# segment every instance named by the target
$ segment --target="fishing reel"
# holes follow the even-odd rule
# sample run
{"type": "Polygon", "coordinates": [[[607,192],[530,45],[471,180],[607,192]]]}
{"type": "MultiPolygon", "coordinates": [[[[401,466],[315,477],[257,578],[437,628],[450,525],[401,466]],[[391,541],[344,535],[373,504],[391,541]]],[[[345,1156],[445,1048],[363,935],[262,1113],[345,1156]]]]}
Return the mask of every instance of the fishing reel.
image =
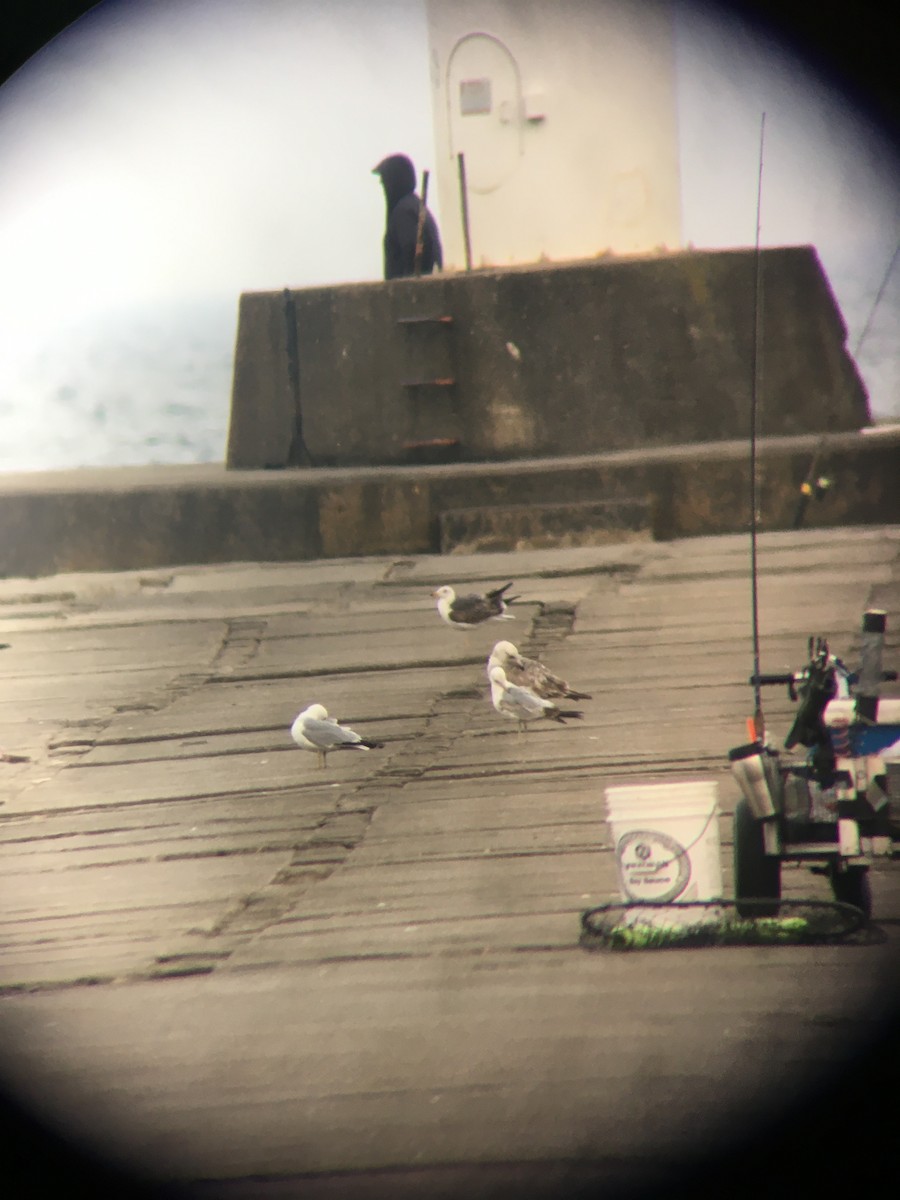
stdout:
{"type": "Polygon", "coordinates": [[[784,748],[789,751],[799,744],[809,750],[808,765],[815,778],[824,786],[830,786],[834,777],[835,757],[829,732],[822,717],[828,702],[838,697],[849,697],[853,676],[841,659],[831,653],[826,638],[810,636],[808,640],[808,663],[801,671],[788,674],[751,676],[749,683],[755,688],[771,685],[786,685],[790,699],[799,705],[792,725],[784,741],[784,748]]]}
{"type": "MultiPolygon", "coordinates": [[[[874,735],[866,737],[865,750],[859,732],[869,725],[886,722],[892,718],[878,718],[878,694],[881,683],[898,679],[896,671],[882,669],[881,658],[884,635],[884,613],[873,609],[864,615],[860,669],[852,673],[843,661],[831,651],[826,638],[808,638],[808,662],[801,671],[781,674],[753,674],[749,681],[759,695],[760,687],[776,685],[786,686],[791,700],[799,705],[782,747],[789,752],[799,745],[807,750],[803,766],[779,765],[779,753],[767,740],[759,711],[757,739],[750,747],[736,748],[729,756],[733,763],[744,758],[752,759],[755,747],[773,776],[776,772],[784,779],[801,776],[823,791],[829,791],[842,781],[847,784],[847,760],[878,754],[869,745],[874,735]]],[[[762,793],[755,800],[754,811],[761,820],[783,810],[783,786],[772,787],[773,779],[767,782],[773,798],[767,803],[762,793]]],[[[752,769],[749,761],[737,769],[745,773],[752,769]]],[[[880,743],[883,733],[875,738],[880,743]]]]}

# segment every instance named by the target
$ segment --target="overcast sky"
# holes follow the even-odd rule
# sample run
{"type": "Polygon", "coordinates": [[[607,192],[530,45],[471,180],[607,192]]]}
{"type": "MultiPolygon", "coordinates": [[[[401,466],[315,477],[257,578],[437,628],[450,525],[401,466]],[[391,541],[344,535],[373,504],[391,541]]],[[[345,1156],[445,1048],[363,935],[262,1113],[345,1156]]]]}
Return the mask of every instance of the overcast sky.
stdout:
{"type": "Polygon", "coordinates": [[[327,6],[300,0],[134,0],[104,4],[61,35],[0,90],[0,253],[5,275],[0,323],[21,325],[52,310],[97,309],[150,298],[378,277],[384,202],[371,167],[398,146],[427,163],[432,147],[423,7],[415,0],[356,0],[327,6]]]}
{"type": "MultiPolygon", "coordinates": [[[[410,0],[108,0],[57,38],[0,89],[0,351],[17,352],[43,337],[48,326],[149,301],[380,277],[383,204],[371,167],[385,154],[402,148],[421,166],[434,165],[424,5],[410,0]]],[[[884,143],[835,96],[818,87],[799,65],[737,25],[723,26],[682,5],[679,16],[679,114],[682,154],[684,240],[700,247],[751,245],[755,234],[760,115],[767,112],[761,239],[765,245],[813,241],[837,283],[857,261],[867,280],[857,286],[873,295],[900,235],[896,162],[884,143]]]]}
{"type": "Polygon", "coordinates": [[[886,262],[900,236],[900,190],[895,149],[837,94],[777,46],[739,23],[711,20],[705,10],[684,8],[679,13],[679,113],[685,240],[710,247],[753,242],[755,233],[761,116],[766,113],[761,218],[764,244],[814,242],[833,262],[859,253],[886,262]]]}

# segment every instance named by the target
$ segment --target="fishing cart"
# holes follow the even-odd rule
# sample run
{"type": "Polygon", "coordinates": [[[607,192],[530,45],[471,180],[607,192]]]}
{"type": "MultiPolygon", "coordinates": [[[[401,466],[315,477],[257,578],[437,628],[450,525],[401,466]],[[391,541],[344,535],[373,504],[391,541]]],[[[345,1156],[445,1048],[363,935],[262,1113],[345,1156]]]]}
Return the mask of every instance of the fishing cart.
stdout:
{"type": "Polygon", "coordinates": [[[798,703],[795,719],[784,742],[784,752],[801,746],[807,751],[802,762],[788,758],[770,744],[764,729],[758,702],[754,741],[729,751],[729,759],[742,793],[734,814],[734,882],[737,913],[751,918],[778,914],[783,863],[796,862],[828,877],[835,899],[855,906],[869,918],[872,906],[869,869],[876,860],[900,858],[900,825],[891,813],[887,763],[900,761],[900,699],[880,697],[882,683],[897,679],[897,672],[881,669],[886,621],[885,612],[871,609],[863,617],[860,669],[852,674],[823,639],[809,640],[809,661],[801,671],[789,674],[750,676],[758,698],[761,686],[786,685],[792,700],[798,703]]]}

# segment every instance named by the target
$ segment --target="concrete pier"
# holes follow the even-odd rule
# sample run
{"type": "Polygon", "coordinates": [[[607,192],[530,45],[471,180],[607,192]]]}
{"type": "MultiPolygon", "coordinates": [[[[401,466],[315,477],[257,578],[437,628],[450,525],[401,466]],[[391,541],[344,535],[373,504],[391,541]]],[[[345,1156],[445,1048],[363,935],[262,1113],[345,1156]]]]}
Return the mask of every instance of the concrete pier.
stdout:
{"type": "MultiPolygon", "coordinates": [[[[699,779],[719,783],[723,870],[730,893],[732,784],[726,751],[743,740],[752,697],[747,537],[726,536],[476,555],[413,555],[175,566],[0,579],[0,751],[0,1077],[18,1102],[104,1160],[197,1198],[673,1195],[700,1170],[714,1195],[800,1194],[829,1178],[829,1147],[839,1144],[863,1187],[890,1172],[876,1109],[851,1072],[882,1046],[899,997],[900,863],[873,868],[876,932],[866,944],[597,954],[579,947],[580,913],[618,895],[603,790],[620,782],[699,779]],[[507,637],[591,694],[582,720],[518,734],[488,704],[483,661],[497,637],[507,637]],[[462,634],[440,623],[429,592],[442,582],[477,590],[515,579],[515,620],[462,634]],[[288,738],[291,719],[314,699],[385,749],[334,757],[324,772],[288,738]],[[723,1177],[719,1155],[743,1150],[741,1174],[723,1177]]],[[[803,665],[808,634],[822,634],[852,664],[866,605],[888,610],[887,666],[896,666],[900,625],[900,525],[763,533],[759,558],[763,670],[779,672],[803,665]]],[[[786,895],[828,898],[823,878],[786,867],[786,895]]],[[[765,695],[769,726],[783,738],[795,708],[781,690],[765,695]]],[[[31,1162],[29,1181],[40,1185],[47,1163],[31,1162]]]]}
{"type": "Polygon", "coordinates": [[[864,387],[846,344],[847,330],[818,256],[811,245],[774,248],[697,251],[525,264],[378,282],[330,285],[278,292],[244,292],[240,299],[227,462],[234,469],[272,468],[311,462],[321,467],[418,464],[439,445],[457,460],[484,462],[566,456],[747,437],[752,387],[757,390],[760,432],[770,436],[847,432],[872,420],[864,387]]]}
{"type": "MultiPolygon", "coordinates": [[[[0,576],[40,576],[69,571],[127,570],[205,563],[307,560],[375,555],[405,555],[614,543],[628,535],[660,540],[746,531],[749,524],[749,457],[747,439],[514,461],[446,465],[227,471],[221,464],[96,469],[0,475],[0,576]]],[[[783,530],[793,527],[803,484],[812,469],[830,485],[804,512],[804,527],[900,523],[900,426],[872,427],[860,432],[760,438],[758,492],[760,529],[783,530]]]]}

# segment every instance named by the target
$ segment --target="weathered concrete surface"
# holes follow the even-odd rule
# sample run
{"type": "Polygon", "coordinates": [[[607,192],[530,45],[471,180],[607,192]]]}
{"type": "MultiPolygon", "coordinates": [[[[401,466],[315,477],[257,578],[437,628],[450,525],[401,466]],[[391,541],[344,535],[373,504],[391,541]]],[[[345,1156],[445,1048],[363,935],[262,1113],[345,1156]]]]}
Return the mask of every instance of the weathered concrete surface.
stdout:
{"type": "MultiPolygon", "coordinates": [[[[441,549],[442,514],[461,509],[484,511],[456,545],[514,550],[546,546],[553,537],[586,544],[608,540],[609,521],[581,524],[542,519],[555,506],[621,504],[648,506],[648,529],[656,539],[745,531],[749,523],[748,444],[743,440],[513,462],[413,467],[230,472],[220,465],[132,468],[0,475],[0,575],[44,575],[68,571],[124,570],[182,564],[245,561],[289,561],[362,555],[435,553],[441,549]],[[523,523],[523,504],[534,508],[523,523]]],[[[900,427],[882,427],[859,433],[760,439],[758,487],[760,529],[791,529],[809,467],[833,481],[821,499],[810,502],[803,521],[809,527],[900,522],[900,427]]]]}
{"type": "MultiPolygon", "coordinates": [[[[624,781],[697,778],[719,782],[724,874],[730,888],[730,812],[736,798],[725,753],[744,738],[751,659],[746,537],[728,537],[515,554],[253,564],[0,581],[1,748],[31,761],[0,763],[0,1041],[5,1085],[98,1151],[187,1184],[191,1197],[554,1196],[653,1184],[669,1196],[688,1171],[777,1117],[804,1187],[822,1177],[822,1146],[833,1138],[853,1160],[857,1183],[891,1169],[867,1123],[877,1109],[840,1105],[854,1090],[840,1072],[854,1063],[899,998],[900,863],[874,869],[874,903],[880,938],[863,945],[599,955],[578,948],[580,912],[617,895],[603,789],[624,781]],[[499,632],[593,693],[581,722],[518,734],[487,703],[483,660],[499,632]],[[428,593],[440,582],[479,587],[513,578],[521,595],[514,621],[463,634],[441,625],[428,593]],[[314,698],[386,747],[334,760],[325,773],[289,742],[292,716],[314,698]],[[817,1084],[811,1128],[794,1102],[817,1084]]],[[[765,534],[760,540],[763,669],[801,666],[808,633],[824,633],[851,662],[865,605],[888,610],[888,663],[897,661],[900,624],[900,527],[765,534]]],[[[787,895],[827,897],[823,879],[793,868],[784,872],[787,895]]],[[[766,697],[770,726],[785,732],[794,709],[781,692],[766,697]]],[[[763,1186],[758,1153],[739,1178],[763,1186]]],[[[711,1194],[749,1195],[722,1178],[711,1194]]]]}
{"type": "Polygon", "coordinates": [[[772,436],[857,429],[870,422],[867,396],[845,345],[847,331],[814,247],[798,246],[762,250],[693,251],[659,256],[586,260],[281,292],[244,293],[240,300],[227,465],[240,470],[302,463],[306,450],[317,466],[395,464],[407,461],[409,444],[435,438],[456,438],[463,461],[486,461],[591,453],[746,437],[754,373],[758,381],[761,434],[772,436]],[[757,270],[760,278],[759,363],[755,362],[757,270]],[[427,322],[442,315],[452,322],[427,322]]]}
{"type": "Polygon", "coordinates": [[[530,549],[609,544],[652,538],[652,513],[648,500],[606,500],[490,506],[449,509],[439,515],[439,548],[441,553],[469,553],[526,548],[530,549]]]}

